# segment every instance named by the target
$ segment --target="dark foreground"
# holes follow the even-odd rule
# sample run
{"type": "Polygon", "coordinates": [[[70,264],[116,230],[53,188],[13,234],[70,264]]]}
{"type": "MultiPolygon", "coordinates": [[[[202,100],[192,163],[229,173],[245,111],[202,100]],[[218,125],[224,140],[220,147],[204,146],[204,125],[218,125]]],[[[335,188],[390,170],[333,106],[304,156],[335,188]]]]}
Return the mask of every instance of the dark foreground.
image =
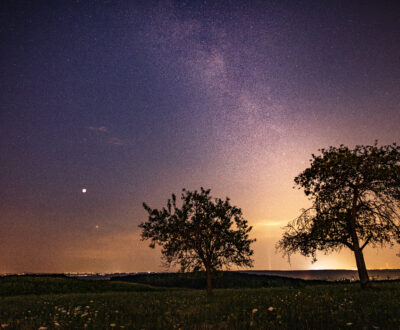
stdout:
{"type": "Polygon", "coordinates": [[[6,279],[2,278],[0,282],[2,297],[0,297],[0,326],[7,329],[113,329],[240,329],[256,328],[261,329],[383,329],[400,329],[400,282],[376,282],[373,288],[362,291],[356,283],[346,284],[339,283],[263,288],[217,289],[212,297],[207,297],[204,291],[183,288],[175,289],[164,289],[141,284],[114,282],[97,282],[77,280],[65,278],[22,278],[6,279]],[[46,294],[30,294],[35,287],[41,287],[46,294]],[[78,290],[83,293],[70,293],[78,290]]]}

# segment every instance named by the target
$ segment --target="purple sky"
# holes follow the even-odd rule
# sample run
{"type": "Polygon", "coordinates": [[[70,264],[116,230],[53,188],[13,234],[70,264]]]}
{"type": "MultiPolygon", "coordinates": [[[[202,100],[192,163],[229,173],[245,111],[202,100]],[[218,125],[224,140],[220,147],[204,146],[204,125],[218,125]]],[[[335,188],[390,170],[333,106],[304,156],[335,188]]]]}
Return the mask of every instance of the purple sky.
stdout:
{"type": "MultiPolygon", "coordinates": [[[[400,18],[394,2],[377,1],[368,3],[343,1],[304,3],[292,1],[38,1],[27,2],[6,0],[0,6],[1,24],[0,155],[0,272],[127,271],[161,270],[159,253],[138,240],[138,224],[146,219],[142,201],[153,207],[162,207],[172,192],[179,193],[181,189],[211,188],[214,196],[231,198],[254,227],[255,269],[355,268],[353,257],[347,252],[323,257],[315,264],[300,256],[294,257],[291,265],[275,253],[274,246],[281,234],[281,227],[298,215],[300,209],[309,203],[300,191],[293,189],[293,178],[309,164],[310,155],[320,148],[343,143],[347,145],[400,142],[400,18]]],[[[369,268],[400,268],[395,250],[367,250],[366,261],[369,268]]]]}

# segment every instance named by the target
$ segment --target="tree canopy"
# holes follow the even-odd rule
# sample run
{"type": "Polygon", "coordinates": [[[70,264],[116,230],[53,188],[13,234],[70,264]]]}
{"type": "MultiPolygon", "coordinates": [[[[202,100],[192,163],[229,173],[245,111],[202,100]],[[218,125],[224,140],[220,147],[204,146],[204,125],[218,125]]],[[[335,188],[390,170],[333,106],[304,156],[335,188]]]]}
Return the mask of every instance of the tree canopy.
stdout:
{"type": "Polygon", "coordinates": [[[320,150],[320,155],[312,155],[311,166],[295,178],[296,185],[304,189],[305,194],[312,200],[312,207],[303,211],[300,216],[286,226],[283,238],[277,243],[277,248],[289,256],[297,251],[306,256],[311,256],[315,262],[317,251],[331,252],[346,247],[354,252],[361,284],[364,288],[369,281],[362,250],[368,245],[377,246],[391,245],[395,242],[400,243],[400,147],[395,144],[378,147],[377,142],[371,146],[356,146],[353,150],[343,145],[320,150]]]}
{"type": "Polygon", "coordinates": [[[212,289],[211,280],[212,272],[224,268],[228,268],[232,265],[251,267],[253,251],[250,244],[256,240],[248,237],[252,228],[243,217],[241,209],[231,205],[229,199],[211,198],[210,189],[201,188],[201,191],[188,191],[183,188],[181,198],[181,206],[177,206],[177,200],[174,194],[167,202],[167,206],[160,210],[150,208],[146,203],[142,203],[148,214],[148,220],[138,225],[142,230],[141,236],[143,240],[150,239],[150,247],[161,246],[162,255],[166,265],[179,266],[181,271],[190,271],[205,270],[207,275],[207,289],[210,294],[212,289]]]}

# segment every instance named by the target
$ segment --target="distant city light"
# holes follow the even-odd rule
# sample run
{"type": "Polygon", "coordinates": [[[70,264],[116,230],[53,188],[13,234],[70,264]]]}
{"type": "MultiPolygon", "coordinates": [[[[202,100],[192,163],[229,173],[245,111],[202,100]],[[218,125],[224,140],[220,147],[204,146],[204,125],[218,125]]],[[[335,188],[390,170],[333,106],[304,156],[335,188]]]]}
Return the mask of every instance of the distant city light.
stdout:
{"type": "Polygon", "coordinates": [[[82,188],[82,192],[84,195],[87,191],[87,189],[86,188],[82,188]]]}

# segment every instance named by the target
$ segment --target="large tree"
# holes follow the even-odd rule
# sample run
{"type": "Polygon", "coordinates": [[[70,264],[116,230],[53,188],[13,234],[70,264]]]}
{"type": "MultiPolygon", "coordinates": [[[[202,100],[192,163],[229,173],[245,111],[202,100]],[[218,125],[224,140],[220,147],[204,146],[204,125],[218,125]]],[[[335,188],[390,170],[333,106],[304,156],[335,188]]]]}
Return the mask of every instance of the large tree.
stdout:
{"type": "Polygon", "coordinates": [[[303,211],[299,217],[287,225],[282,239],[277,243],[277,248],[289,256],[293,253],[299,252],[303,255],[312,257],[315,262],[317,250],[328,252],[340,250],[344,246],[354,252],[361,286],[368,287],[369,279],[363,255],[363,250],[367,245],[376,246],[392,245],[396,242],[400,243],[400,147],[395,144],[378,147],[377,142],[371,146],[357,146],[353,149],[343,146],[320,150],[320,155],[312,155],[311,166],[295,178],[295,182],[312,201],[312,207],[303,211]]]}
{"type": "Polygon", "coordinates": [[[177,206],[176,197],[173,193],[172,198],[168,199],[167,206],[160,210],[150,208],[147,204],[142,203],[148,214],[148,220],[138,225],[142,230],[142,240],[151,239],[150,247],[154,248],[156,244],[161,246],[163,259],[168,266],[180,266],[180,271],[193,271],[202,270],[206,272],[207,280],[207,292],[212,293],[212,273],[224,267],[227,268],[231,265],[251,267],[253,251],[249,245],[256,240],[248,238],[252,227],[247,226],[247,221],[243,218],[241,209],[231,205],[229,199],[211,198],[209,189],[201,188],[200,191],[188,191],[183,189],[181,197],[181,206],[177,206]]]}

